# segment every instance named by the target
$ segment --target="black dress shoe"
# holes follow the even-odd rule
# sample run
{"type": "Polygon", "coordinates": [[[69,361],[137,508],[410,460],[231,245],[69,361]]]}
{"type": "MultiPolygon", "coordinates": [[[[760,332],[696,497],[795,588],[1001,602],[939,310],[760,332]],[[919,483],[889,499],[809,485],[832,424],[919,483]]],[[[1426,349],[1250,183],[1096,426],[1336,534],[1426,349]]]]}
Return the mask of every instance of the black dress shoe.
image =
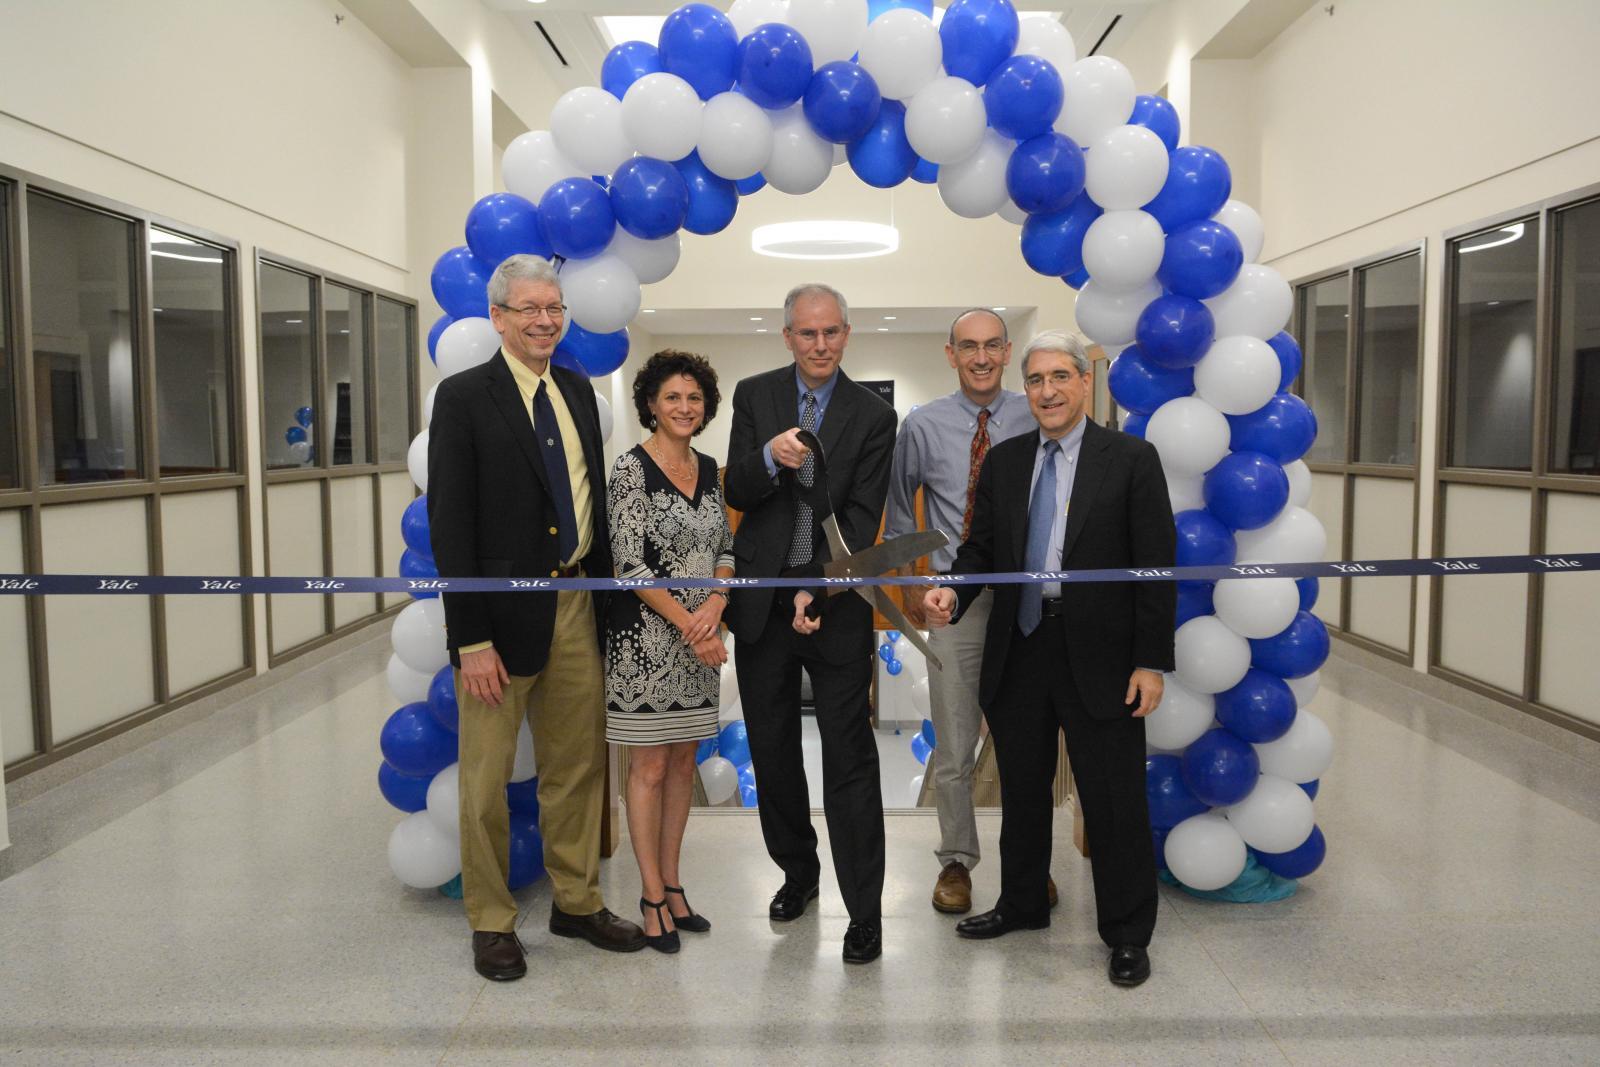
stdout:
{"type": "Polygon", "coordinates": [[[679,896],[689,914],[682,916],[672,915],[673,923],[678,930],[696,933],[705,933],[710,931],[711,925],[709,920],[695,912],[688,902],[682,886],[664,886],[666,893],[679,896]]]}
{"type": "Polygon", "coordinates": [[[819,887],[816,883],[807,888],[791,882],[785,882],[772,899],[769,905],[769,916],[773,921],[788,922],[797,919],[805,913],[808,903],[818,897],[819,887]]]}
{"type": "Polygon", "coordinates": [[[860,964],[871,962],[881,956],[882,950],[881,926],[873,923],[851,922],[847,928],[843,944],[843,959],[845,963],[860,964]]]}
{"type": "Polygon", "coordinates": [[[622,919],[604,908],[590,915],[582,916],[567,914],[552,905],[549,927],[551,933],[563,937],[581,938],[604,950],[620,952],[632,952],[645,948],[647,941],[644,932],[638,925],[622,919]]]}
{"type": "Polygon", "coordinates": [[[1108,967],[1109,978],[1112,983],[1120,986],[1131,987],[1139,985],[1149,978],[1151,971],[1149,957],[1145,948],[1137,946],[1118,946],[1111,951],[1108,967]]]}
{"type": "Polygon", "coordinates": [[[509,981],[519,979],[525,975],[527,970],[523,948],[516,933],[485,931],[473,931],[474,963],[476,971],[484,977],[494,981],[509,981]]]}
{"type": "Polygon", "coordinates": [[[959,936],[970,939],[992,939],[1019,929],[1033,930],[1049,928],[1050,922],[1048,915],[1038,919],[1022,919],[996,908],[962,920],[956,924],[956,931],[959,936]]]}

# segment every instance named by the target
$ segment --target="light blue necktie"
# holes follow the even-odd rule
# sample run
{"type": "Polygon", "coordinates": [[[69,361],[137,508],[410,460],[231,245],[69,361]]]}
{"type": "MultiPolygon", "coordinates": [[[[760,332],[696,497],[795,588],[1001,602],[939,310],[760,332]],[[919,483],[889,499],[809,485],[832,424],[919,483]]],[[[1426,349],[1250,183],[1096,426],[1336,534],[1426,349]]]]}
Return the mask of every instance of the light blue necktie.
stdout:
{"type": "MultiPolygon", "coordinates": [[[[1060,452],[1059,442],[1050,439],[1045,445],[1044,458],[1030,498],[1027,535],[1024,564],[1027,571],[1037,573],[1046,569],[1056,509],[1056,459],[1060,452]]],[[[1023,586],[1018,612],[1018,627],[1026,637],[1038,627],[1042,617],[1043,583],[1034,583],[1023,586]]]]}

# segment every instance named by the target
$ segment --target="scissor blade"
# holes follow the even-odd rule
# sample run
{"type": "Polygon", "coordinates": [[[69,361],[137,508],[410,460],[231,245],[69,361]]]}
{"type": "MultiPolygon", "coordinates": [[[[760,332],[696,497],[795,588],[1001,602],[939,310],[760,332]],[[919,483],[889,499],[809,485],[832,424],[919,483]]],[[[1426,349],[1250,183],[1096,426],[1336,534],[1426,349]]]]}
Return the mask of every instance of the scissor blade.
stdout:
{"type": "Polygon", "coordinates": [[[901,535],[842,558],[837,558],[824,566],[824,574],[829,577],[875,577],[909,565],[918,559],[946,546],[948,542],[947,534],[939,530],[924,530],[901,535]]]}
{"type": "Polygon", "coordinates": [[[942,671],[942,663],[929,647],[919,632],[915,629],[883,587],[873,587],[876,606],[913,645],[922,652],[928,664],[934,669],[942,671]]]}

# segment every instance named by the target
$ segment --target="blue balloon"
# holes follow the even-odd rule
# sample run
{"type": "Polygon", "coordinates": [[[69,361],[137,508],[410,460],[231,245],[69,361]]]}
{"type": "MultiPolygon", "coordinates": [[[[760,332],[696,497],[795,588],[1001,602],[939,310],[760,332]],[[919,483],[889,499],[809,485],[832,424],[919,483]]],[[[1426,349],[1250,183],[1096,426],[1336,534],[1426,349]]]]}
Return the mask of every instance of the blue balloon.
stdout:
{"type": "Polygon", "coordinates": [[[609,192],[610,202],[617,224],[629,233],[644,240],[657,240],[670,236],[683,226],[689,212],[690,192],[683,176],[671,163],[648,157],[637,156],[627,160],[617,167],[609,192]]]}
{"type": "Polygon", "coordinates": [[[1177,610],[1175,627],[1180,627],[1186,622],[1197,617],[1214,614],[1214,582],[1185,580],[1177,582],[1177,610]]]}
{"type": "Polygon", "coordinates": [[[1019,36],[1020,22],[1015,8],[1009,0],[955,0],[949,6],[939,29],[942,44],[944,68],[948,74],[963,78],[977,86],[985,85],[994,71],[1014,50],[1019,36]]]}
{"type": "Polygon", "coordinates": [[[1312,577],[1305,577],[1296,580],[1296,584],[1299,595],[1299,610],[1310,612],[1316,604],[1320,590],[1318,578],[1312,577]]]}
{"type": "Polygon", "coordinates": [[[508,888],[515,891],[532,884],[545,874],[541,839],[537,815],[531,816],[524,815],[510,819],[509,872],[507,882],[508,888]]]}
{"type": "Polygon", "coordinates": [[[703,101],[733,87],[738,68],[739,40],[733,23],[720,11],[706,3],[690,3],[678,8],[665,18],[659,34],[659,60],[664,71],[681,77],[693,87],[703,101]]]}
{"type": "Polygon", "coordinates": [[[737,210],[739,195],[733,182],[717,175],[707,169],[695,151],[674,164],[684,178],[689,191],[689,208],[683,228],[694,234],[707,235],[719,232],[730,224],[737,210]]]}
{"type": "Polygon", "coordinates": [[[307,440],[307,430],[303,427],[298,425],[294,425],[287,428],[285,432],[285,439],[288,444],[293,444],[303,442],[307,440]]]}
{"type": "Polygon", "coordinates": [[[1021,142],[1048,132],[1060,114],[1064,92],[1061,74],[1046,60],[1033,54],[1018,54],[1002,61],[990,76],[984,95],[988,124],[1003,136],[1021,142]]]}
{"type": "Polygon", "coordinates": [[[743,93],[763,108],[774,110],[790,107],[805,95],[813,74],[811,49],[803,37],[790,27],[779,23],[768,23],[756,27],[739,45],[738,82],[743,93]]]}
{"type": "Polygon", "coordinates": [[[919,157],[911,175],[912,179],[922,184],[936,184],[938,179],[939,165],[919,157]]]}
{"type": "Polygon", "coordinates": [[[1140,93],[1136,98],[1134,108],[1127,124],[1144,126],[1159,135],[1169,153],[1177,149],[1180,136],[1180,122],[1175,107],[1165,98],[1140,93]]]}
{"type": "Polygon", "coordinates": [[[1301,789],[1307,793],[1308,797],[1314,800],[1318,794],[1320,787],[1320,780],[1313,780],[1305,783],[1298,783],[1301,789]]]}
{"type": "Polygon", "coordinates": [[[1182,755],[1182,776],[1185,783],[1200,802],[1212,807],[1228,806],[1244,799],[1254,789],[1260,775],[1259,757],[1251,744],[1226,729],[1211,729],[1191,744],[1182,755]]]}
{"type": "Polygon", "coordinates": [[[1151,832],[1155,864],[1158,870],[1164,871],[1168,869],[1164,856],[1164,845],[1171,828],[1164,828],[1152,827],[1151,832]]]}
{"type": "Polygon", "coordinates": [[[929,755],[932,750],[932,747],[920,732],[912,736],[910,747],[912,754],[919,764],[926,764],[929,755]]]}
{"type": "Polygon", "coordinates": [[[1235,451],[1256,451],[1269,456],[1279,463],[1287,465],[1302,457],[1309,449],[1317,434],[1316,416],[1305,402],[1292,394],[1280,392],[1275,394],[1258,410],[1244,415],[1226,416],[1230,425],[1230,448],[1235,451]]]}
{"type": "Polygon", "coordinates": [[[1023,142],[1012,153],[1006,166],[1006,185],[1008,193],[1018,207],[1032,215],[1048,215],[1070,209],[1076,199],[1083,193],[1085,177],[1085,159],[1082,151],[1071,139],[1059,133],[1049,131],[1023,142]]]}
{"type": "Polygon", "coordinates": [[[723,726],[717,738],[718,753],[736,765],[742,765],[751,762],[751,756],[745,723],[740,719],[723,726]]]}
{"type": "Polygon", "coordinates": [[[1215,328],[1213,313],[1200,300],[1165,292],[1149,303],[1140,314],[1136,324],[1136,339],[1150,364],[1173,370],[1193,367],[1204,357],[1214,339],[1215,328]]]}
{"type": "Polygon", "coordinates": [[[1215,698],[1215,712],[1218,723],[1250,744],[1261,744],[1276,740],[1289,731],[1297,711],[1293,693],[1283,679],[1253,667],[1235,687],[1217,694],[1215,698]]]}
{"type": "Polygon", "coordinates": [[[1301,371],[1303,359],[1301,348],[1292,335],[1286,332],[1280,332],[1266,341],[1277,355],[1282,369],[1280,380],[1280,391],[1288,392],[1301,371]]]}
{"type": "Polygon", "coordinates": [[[1252,451],[1236,451],[1226,456],[1204,475],[1203,493],[1206,509],[1232,530],[1252,530],[1267,525],[1282,511],[1288,500],[1289,490],[1288,478],[1281,465],[1265,454],[1252,451]]]}
{"type": "Polygon", "coordinates": [[[526,199],[511,193],[495,193],[480,199],[468,214],[465,231],[466,242],[474,255],[487,265],[496,266],[512,255],[529,254],[549,259],[553,248],[540,229],[538,208],[526,199]]]}
{"type": "Polygon", "coordinates": [[[432,326],[429,331],[427,339],[427,347],[430,360],[436,364],[437,360],[436,350],[439,338],[447,327],[454,321],[449,314],[440,316],[432,326]]]}
{"type": "Polygon", "coordinates": [[[1314,826],[1306,841],[1296,848],[1285,853],[1267,853],[1251,849],[1258,862],[1270,872],[1284,878],[1302,878],[1318,869],[1324,860],[1326,852],[1326,842],[1320,827],[1314,826]]]}
{"type": "Polygon", "coordinates": [[[602,64],[601,75],[602,88],[620,100],[635,81],[649,74],[661,72],[663,68],[658,47],[647,42],[634,40],[621,43],[610,50],[602,64]]]}
{"type": "Polygon", "coordinates": [[[768,183],[764,176],[760,174],[756,174],[749,177],[735,181],[735,188],[741,197],[750,195],[764,188],[768,183]]]}
{"type": "Polygon", "coordinates": [[[402,812],[413,813],[425,810],[427,789],[432,780],[433,775],[413,776],[403,774],[386,762],[380,762],[377,778],[380,791],[386,801],[402,812]]]}
{"type": "Polygon", "coordinates": [[[1169,370],[1154,364],[1146,358],[1140,346],[1136,344],[1124,349],[1113,362],[1107,374],[1107,384],[1112,395],[1121,406],[1131,412],[1150,415],[1169,400],[1192,395],[1194,391],[1194,372],[1192,368],[1169,370]]]}
{"type": "Polygon", "coordinates": [[[486,317],[488,313],[487,282],[494,268],[480,260],[465,245],[445,251],[434,264],[431,276],[431,288],[437,303],[450,318],[486,317]]]}
{"type": "Polygon", "coordinates": [[[877,647],[877,654],[881,661],[888,663],[893,657],[893,649],[892,644],[888,642],[884,642],[877,647]]]}
{"type": "Polygon", "coordinates": [[[1269,639],[1249,639],[1251,650],[1251,665],[1286,679],[1304,677],[1319,669],[1327,658],[1330,648],[1330,640],[1325,624],[1317,616],[1301,610],[1285,630],[1269,639]]]}
{"type": "Polygon", "coordinates": [[[437,723],[452,733],[459,733],[459,712],[454,681],[454,669],[448,664],[436,672],[430,683],[426,699],[426,703],[429,713],[437,723]]]}
{"type": "Polygon", "coordinates": [[[835,144],[847,144],[865,135],[877,119],[882,100],[881,92],[872,76],[859,64],[846,61],[836,61],[825,65],[816,71],[810,81],[803,98],[803,110],[808,122],[820,137],[835,144]]]}
{"type": "Polygon", "coordinates": [[[426,703],[416,702],[399,707],[387,720],[380,733],[380,746],[386,761],[402,773],[416,777],[431,776],[457,760],[457,737],[443,728],[428,714],[426,703]]]}
{"type": "Polygon", "coordinates": [[[888,643],[892,644],[898,641],[902,635],[900,631],[892,629],[884,631],[885,637],[888,643]]]}
{"type": "Polygon", "coordinates": [[[1121,432],[1143,439],[1145,435],[1145,431],[1150,416],[1137,413],[1131,413],[1121,424],[1121,432]]]}
{"type": "Polygon", "coordinates": [[[905,106],[898,101],[884,100],[873,124],[863,135],[848,145],[847,156],[852,170],[867,184],[877,188],[893,188],[911,177],[919,159],[908,140],[905,131],[905,106]]]}
{"type": "Polygon", "coordinates": [[[534,777],[518,782],[512,782],[507,784],[507,800],[509,812],[513,816],[531,816],[536,823],[539,812],[538,793],[538,778],[534,777]]]}
{"type": "Polygon", "coordinates": [[[1081,290],[1082,286],[1090,280],[1090,276],[1086,268],[1081,267],[1062,276],[1062,280],[1071,288],[1075,290],[1081,290]]]}
{"type": "MultiPolygon", "coordinates": [[[[402,554],[399,564],[399,573],[401,577],[412,579],[427,579],[439,577],[435,561],[430,557],[420,555],[408,548],[402,554]]],[[[408,594],[417,600],[438,598],[439,594],[437,590],[413,590],[408,594]]]]}
{"type": "Polygon", "coordinates": [[[1231,193],[1231,171],[1221,155],[1213,150],[1200,146],[1185,146],[1171,153],[1167,178],[1160,192],[1142,209],[1155,217],[1168,233],[1188,223],[1211,218],[1226,203],[1231,193]]]}
{"type": "Polygon", "coordinates": [[[616,227],[616,219],[608,193],[590,178],[565,178],[551,185],[541,197],[538,209],[540,223],[556,254],[569,259],[589,258],[603,251],[613,238],[616,227]]]}
{"type": "Polygon", "coordinates": [[[308,429],[312,427],[314,416],[314,411],[312,407],[308,405],[297,409],[294,415],[296,422],[301,426],[308,429]]]}
{"type": "Polygon", "coordinates": [[[1031,215],[1022,227],[1021,249],[1028,266],[1040,274],[1061,277],[1083,270],[1082,243],[1088,228],[1103,210],[1085,194],[1081,194],[1065,209],[1046,214],[1031,215]]]}
{"type": "Polygon", "coordinates": [[[747,762],[737,768],[738,781],[740,788],[747,787],[754,789],[756,786],[756,781],[753,766],[747,762]]]}
{"type": "Polygon", "coordinates": [[[409,549],[420,555],[432,557],[432,550],[427,509],[427,496],[423,495],[415,498],[408,504],[402,516],[401,525],[402,539],[409,549]]]}
{"type": "Polygon", "coordinates": [[[1219,295],[1236,279],[1243,264],[1243,250],[1237,236],[1223,224],[1207,219],[1186,224],[1169,233],[1157,278],[1169,291],[1199,300],[1219,295]]]}
{"type": "Polygon", "coordinates": [[[930,748],[936,748],[937,742],[935,728],[931,719],[924,718],[922,722],[921,731],[921,735],[928,744],[930,748]]]}
{"type": "Polygon", "coordinates": [[[892,10],[901,9],[907,9],[916,11],[931,19],[933,15],[933,0],[869,0],[868,11],[868,19],[869,23],[880,15],[892,10]]]}
{"type": "Polygon", "coordinates": [[[1174,517],[1176,529],[1176,562],[1178,566],[1218,566],[1232,564],[1236,556],[1236,545],[1231,531],[1213,515],[1202,509],[1179,511],[1174,517]]]}
{"type": "Polygon", "coordinates": [[[1155,828],[1169,829],[1188,818],[1207,812],[1208,806],[1196,797],[1183,778],[1181,759],[1175,755],[1148,755],[1146,762],[1146,792],[1150,825],[1155,828]]]}
{"type": "Polygon", "coordinates": [[[743,808],[755,808],[759,806],[759,801],[757,789],[754,785],[741,785],[739,789],[740,803],[743,808]]]}
{"type": "Polygon", "coordinates": [[[897,676],[902,673],[904,667],[903,662],[892,658],[886,664],[885,669],[890,676],[897,676]]]}
{"type": "Polygon", "coordinates": [[[717,754],[717,742],[716,737],[701,740],[697,746],[695,758],[697,765],[717,754]]]}
{"type": "Polygon", "coordinates": [[[585,376],[598,377],[611,374],[623,365],[630,350],[630,336],[626,328],[607,334],[592,333],[574,322],[569,324],[567,332],[557,346],[557,354],[566,357],[563,366],[570,360],[585,376]]]}

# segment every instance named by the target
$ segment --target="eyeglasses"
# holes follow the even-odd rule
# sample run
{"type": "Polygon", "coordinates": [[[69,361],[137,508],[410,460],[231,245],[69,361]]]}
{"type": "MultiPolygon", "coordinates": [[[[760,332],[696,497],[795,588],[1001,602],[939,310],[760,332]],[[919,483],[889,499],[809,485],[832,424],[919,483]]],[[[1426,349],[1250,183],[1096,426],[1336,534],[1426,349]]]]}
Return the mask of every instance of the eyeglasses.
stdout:
{"type": "Polygon", "coordinates": [[[829,345],[836,344],[845,334],[848,328],[843,326],[831,326],[819,332],[814,329],[790,330],[790,335],[806,345],[814,345],[819,336],[829,345]]]}
{"type": "Polygon", "coordinates": [[[954,350],[960,355],[970,357],[976,354],[980,348],[991,357],[999,357],[1005,352],[1007,345],[1006,341],[999,339],[991,339],[981,344],[973,340],[965,340],[955,343],[954,350]]]}
{"type": "Polygon", "coordinates": [[[559,304],[544,306],[533,306],[515,307],[503,304],[496,304],[496,306],[509,313],[513,313],[526,318],[535,318],[542,314],[553,320],[562,318],[567,310],[565,304],[559,304]]]}
{"type": "Polygon", "coordinates": [[[1058,370],[1047,375],[1039,374],[1031,374],[1025,377],[1023,383],[1026,391],[1035,392],[1041,389],[1047,380],[1054,388],[1063,389],[1079,376],[1073,372],[1058,370]]]}

